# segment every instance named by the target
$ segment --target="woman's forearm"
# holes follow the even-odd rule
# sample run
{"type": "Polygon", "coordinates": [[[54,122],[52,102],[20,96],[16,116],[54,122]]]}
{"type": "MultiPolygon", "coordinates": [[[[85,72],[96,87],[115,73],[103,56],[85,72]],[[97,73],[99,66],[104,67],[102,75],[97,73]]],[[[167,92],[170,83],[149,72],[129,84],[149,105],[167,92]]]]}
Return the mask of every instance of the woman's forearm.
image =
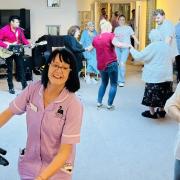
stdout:
{"type": "Polygon", "coordinates": [[[139,45],[139,42],[135,35],[132,35],[133,38],[136,44],[139,45]]]}
{"type": "Polygon", "coordinates": [[[180,122],[180,108],[179,110],[176,106],[172,106],[168,108],[168,115],[174,119],[178,122],[180,122]]]}
{"type": "Polygon", "coordinates": [[[8,122],[9,119],[14,115],[12,111],[8,108],[1,113],[0,114],[0,127],[1,127],[7,122],[8,122]]]}
{"type": "Polygon", "coordinates": [[[64,144],[63,146],[62,144],[58,154],[55,156],[53,160],[46,169],[42,171],[38,177],[37,176],[36,180],[48,180],[48,178],[49,178],[56,174],[59,169],[60,171],[60,168],[62,168],[72,152],[72,145],[68,144],[64,144]]]}

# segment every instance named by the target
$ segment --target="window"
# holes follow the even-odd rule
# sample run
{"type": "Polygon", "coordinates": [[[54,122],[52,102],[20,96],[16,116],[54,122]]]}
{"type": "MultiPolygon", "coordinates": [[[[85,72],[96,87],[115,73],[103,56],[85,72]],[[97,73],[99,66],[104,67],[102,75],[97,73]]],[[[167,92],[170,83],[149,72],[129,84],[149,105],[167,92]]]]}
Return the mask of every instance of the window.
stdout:
{"type": "Polygon", "coordinates": [[[45,26],[47,27],[47,34],[50,35],[60,35],[60,25],[49,25],[45,26]]]}

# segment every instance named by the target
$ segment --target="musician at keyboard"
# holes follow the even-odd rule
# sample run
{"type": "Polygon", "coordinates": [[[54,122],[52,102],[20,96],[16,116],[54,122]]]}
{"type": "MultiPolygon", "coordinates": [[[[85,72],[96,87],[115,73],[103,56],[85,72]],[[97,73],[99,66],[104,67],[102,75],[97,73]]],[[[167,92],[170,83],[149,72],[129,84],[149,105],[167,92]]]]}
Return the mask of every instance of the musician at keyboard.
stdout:
{"type": "Polygon", "coordinates": [[[30,45],[29,41],[25,38],[23,30],[20,26],[20,18],[21,17],[13,15],[15,16],[10,16],[9,20],[9,24],[5,26],[0,29],[0,47],[12,50],[13,53],[12,54],[10,57],[6,58],[7,70],[7,80],[9,89],[9,93],[14,94],[15,94],[15,92],[13,82],[13,60],[15,60],[16,66],[16,74],[17,72],[19,76],[21,81],[22,87],[23,90],[27,85],[23,63],[24,62],[22,57],[23,53],[22,51],[17,52],[17,48],[18,48],[22,47],[19,45],[30,45]],[[13,45],[17,45],[18,46],[11,46],[13,45]]]}

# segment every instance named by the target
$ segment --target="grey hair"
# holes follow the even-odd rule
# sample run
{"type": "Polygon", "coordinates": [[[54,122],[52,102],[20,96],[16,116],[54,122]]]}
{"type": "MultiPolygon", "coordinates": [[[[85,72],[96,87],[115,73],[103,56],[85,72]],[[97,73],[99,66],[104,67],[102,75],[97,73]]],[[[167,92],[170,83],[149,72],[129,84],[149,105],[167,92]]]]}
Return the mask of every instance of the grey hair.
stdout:
{"type": "Polygon", "coordinates": [[[95,22],[89,21],[87,24],[88,27],[93,26],[95,26],[94,23],[95,22]]]}
{"type": "Polygon", "coordinates": [[[100,28],[102,32],[102,30],[105,31],[111,32],[112,30],[112,26],[110,22],[104,19],[103,18],[100,22],[100,28]]]}

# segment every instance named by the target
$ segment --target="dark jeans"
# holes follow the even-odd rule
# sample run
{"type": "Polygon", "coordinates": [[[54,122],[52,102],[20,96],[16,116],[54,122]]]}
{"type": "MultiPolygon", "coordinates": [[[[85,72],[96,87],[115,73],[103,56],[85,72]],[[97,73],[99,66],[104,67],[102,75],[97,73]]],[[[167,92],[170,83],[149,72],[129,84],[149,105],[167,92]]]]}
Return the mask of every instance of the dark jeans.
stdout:
{"type": "Polygon", "coordinates": [[[108,99],[108,105],[112,105],[116,94],[117,88],[118,72],[118,66],[117,62],[112,62],[114,63],[109,64],[105,70],[101,71],[100,70],[101,78],[101,83],[98,94],[98,103],[102,103],[102,100],[104,96],[109,80],[110,78],[110,87],[108,99]]]}
{"type": "Polygon", "coordinates": [[[180,160],[177,160],[176,158],[175,162],[174,173],[174,180],[180,180],[180,160]]]}
{"type": "Polygon", "coordinates": [[[22,56],[23,55],[12,55],[12,56],[6,59],[7,69],[7,80],[9,89],[10,89],[14,88],[13,81],[13,59],[15,60],[16,66],[16,73],[18,73],[18,75],[20,78],[23,90],[27,85],[27,82],[26,81],[24,67],[23,63],[24,63],[22,56]]]}
{"type": "Polygon", "coordinates": [[[177,80],[179,83],[180,79],[180,55],[178,55],[175,57],[176,63],[177,76],[177,80]]]}

